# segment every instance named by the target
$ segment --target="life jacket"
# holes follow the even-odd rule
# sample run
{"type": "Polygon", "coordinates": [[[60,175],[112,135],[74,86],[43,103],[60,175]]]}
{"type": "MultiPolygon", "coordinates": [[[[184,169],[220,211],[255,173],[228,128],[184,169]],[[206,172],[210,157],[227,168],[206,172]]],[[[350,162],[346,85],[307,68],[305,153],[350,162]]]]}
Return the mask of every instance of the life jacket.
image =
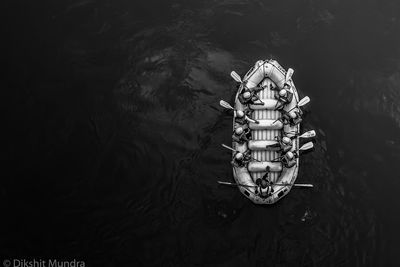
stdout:
{"type": "Polygon", "coordinates": [[[240,118],[236,116],[235,118],[235,122],[241,125],[244,125],[248,123],[246,119],[246,116],[250,118],[252,113],[252,111],[250,109],[246,109],[242,112],[244,112],[244,116],[240,118]]]}
{"type": "Polygon", "coordinates": [[[289,144],[286,144],[283,142],[281,137],[278,137],[278,140],[280,147],[283,152],[284,153],[285,153],[291,150],[293,145],[293,143],[291,139],[290,140],[289,144]]]}
{"type": "Polygon", "coordinates": [[[268,187],[262,188],[262,187],[260,184],[258,188],[259,192],[259,196],[262,198],[266,198],[270,196],[271,196],[271,195],[274,191],[272,187],[272,183],[269,182],[267,186],[268,187]],[[267,190],[263,192],[263,189],[265,189],[267,190]]]}
{"type": "Polygon", "coordinates": [[[294,119],[290,118],[290,122],[291,126],[294,126],[298,124],[302,121],[302,116],[303,112],[298,108],[295,110],[294,111],[296,114],[296,118],[294,119]]]}
{"type": "Polygon", "coordinates": [[[257,90],[252,90],[246,89],[241,93],[239,94],[238,98],[241,103],[241,104],[245,105],[254,104],[258,99],[257,95],[257,90]],[[242,94],[246,92],[250,92],[250,97],[247,99],[245,99],[242,94]]]}
{"type": "Polygon", "coordinates": [[[290,168],[296,165],[297,161],[296,153],[294,156],[292,160],[288,159],[287,154],[285,154],[285,155],[282,159],[282,163],[286,168],[290,168]]]}
{"type": "Polygon", "coordinates": [[[280,117],[279,121],[280,121],[285,125],[291,123],[291,119],[288,112],[287,112],[283,110],[282,110],[281,114],[282,113],[281,119],[280,117]]]}
{"type": "Polygon", "coordinates": [[[238,152],[235,153],[233,157],[232,164],[237,167],[244,167],[250,162],[251,158],[251,153],[249,150],[243,153],[243,155],[244,155],[242,160],[237,160],[236,157],[235,157],[238,152]]]}
{"type": "Polygon", "coordinates": [[[290,103],[292,101],[293,97],[293,93],[286,89],[285,88],[286,92],[286,96],[280,96],[278,91],[277,90],[274,94],[274,96],[278,101],[283,103],[284,104],[290,103]]]}
{"type": "Polygon", "coordinates": [[[245,127],[243,130],[243,131],[239,136],[234,130],[233,136],[232,134],[232,139],[240,144],[244,144],[242,143],[249,141],[251,138],[251,133],[249,128],[245,127]]]}

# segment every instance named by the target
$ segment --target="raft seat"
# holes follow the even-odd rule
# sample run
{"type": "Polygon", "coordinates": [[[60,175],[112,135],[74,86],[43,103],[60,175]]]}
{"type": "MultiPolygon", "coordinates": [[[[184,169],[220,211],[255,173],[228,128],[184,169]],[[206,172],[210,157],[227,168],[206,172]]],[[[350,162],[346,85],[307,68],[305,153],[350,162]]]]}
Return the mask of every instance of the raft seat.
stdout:
{"type": "Polygon", "coordinates": [[[265,161],[261,162],[255,161],[251,161],[248,165],[248,170],[251,172],[264,172],[266,171],[266,167],[269,166],[271,172],[281,172],[282,170],[282,166],[281,162],[277,162],[265,161]]]}
{"type": "Polygon", "coordinates": [[[259,122],[259,124],[251,122],[249,124],[249,128],[252,130],[279,130],[283,128],[283,123],[280,121],[278,121],[270,119],[261,119],[263,120],[258,120],[259,122]]]}
{"type": "Polygon", "coordinates": [[[250,108],[254,110],[274,110],[276,106],[277,102],[277,100],[275,99],[265,98],[267,99],[261,99],[261,101],[265,104],[263,105],[250,105],[250,108]]]}
{"type": "Polygon", "coordinates": [[[278,146],[278,142],[273,140],[250,140],[248,143],[248,147],[250,150],[257,151],[262,151],[266,150],[271,151],[278,151],[280,148],[280,146],[278,146]]]}

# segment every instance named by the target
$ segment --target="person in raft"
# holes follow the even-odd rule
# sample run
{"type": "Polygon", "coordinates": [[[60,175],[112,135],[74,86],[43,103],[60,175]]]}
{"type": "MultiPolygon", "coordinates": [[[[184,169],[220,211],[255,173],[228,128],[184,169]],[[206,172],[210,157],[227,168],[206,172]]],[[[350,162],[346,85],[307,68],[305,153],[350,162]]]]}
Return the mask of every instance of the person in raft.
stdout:
{"type": "Polygon", "coordinates": [[[284,106],[292,101],[293,97],[293,93],[289,91],[290,87],[289,85],[285,83],[284,87],[280,90],[275,92],[274,97],[278,100],[276,106],[275,105],[275,110],[279,110],[283,109],[284,106]]]}
{"type": "Polygon", "coordinates": [[[271,196],[274,191],[272,187],[272,182],[270,182],[269,178],[270,168],[268,165],[266,168],[266,173],[262,176],[264,177],[256,179],[256,183],[258,186],[258,190],[257,188],[255,194],[259,194],[260,197],[265,198],[271,196]],[[267,189],[267,190],[263,192],[263,189],[267,189]]]}
{"type": "Polygon", "coordinates": [[[240,102],[244,105],[264,105],[264,104],[257,95],[258,89],[256,90],[252,90],[246,89],[241,93],[239,94],[238,98],[240,102]],[[258,101],[260,102],[257,102],[258,101]]]}
{"type": "Polygon", "coordinates": [[[246,126],[247,127],[243,126],[236,128],[233,133],[232,137],[233,141],[238,142],[236,143],[243,144],[244,142],[248,142],[251,138],[251,133],[250,129],[246,126]]]}
{"type": "Polygon", "coordinates": [[[296,108],[289,112],[289,118],[290,116],[289,122],[291,126],[294,126],[298,124],[302,121],[302,117],[303,113],[300,108],[296,107],[298,108],[296,108]]]}
{"type": "Polygon", "coordinates": [[[241,152],[237,152],[235,153],[231,162],[231,164],[235,167],[245,167],[250,162],[251,158],[251,152],[252,151],[248,150],[243,153],[241,152]]]}
{"type": "Polygon", "coordinates": [[[293,127],[300,123],[302,120],[302,115],[303,113],[300,108],[296,108],[289,112],[288,112],[284,110],[281,111],[282,115],[278,120],[282,122],[284,125],[289,124],[293,127]]]}
{"type": "Polygon", "coordinates": [[[281,161],[285,168],[291,168],[296,165],[296,163],[297,153],[289,151],[281,158],[281,161]]]}
{"type": "Polygon", "coordinates": [[[291,138],[287,136],[279,137],[281,136],[276,136],[276,140],[278,141],[278,146],[279,146],[282,153],[286,153],[292,149],[293,143],[291,138]]]}
{"type": "Polygon", "coordinates": [[[240,125],[247,125],[248,122],[252,122],[258,124],[259,124],[259,121],[255,120],[250,118],[252,113],[252,111],[251,110],[246,108],[245,110],[236,110],[235,113],[235,122],[239,124],[240,125]]]}

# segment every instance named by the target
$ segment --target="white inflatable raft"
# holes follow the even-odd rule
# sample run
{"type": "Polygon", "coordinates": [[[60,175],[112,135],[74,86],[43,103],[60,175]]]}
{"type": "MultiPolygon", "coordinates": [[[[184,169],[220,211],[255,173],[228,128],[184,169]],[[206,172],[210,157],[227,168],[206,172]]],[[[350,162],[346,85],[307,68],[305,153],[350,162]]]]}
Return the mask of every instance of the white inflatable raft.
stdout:
{"type": "MultiPolygon", "coordinates": [[[[280,156],[275,148],[267,148],[268,145],[277,143],[275,137],[280,136],[284,133],[289,136],[297,135],[292,139],[293,143],[292,151],[298,152],[299,148],[299,138],[297,137],[300,130],[300,124],[292,127],[288,124],[284,125],[279,121],[271,123],[281,117],[281,112],[274,110],[277,101],[274,97],[274,89],[282,89],[285,82],[286,71],[281,67],[277,61],[273,60],[260,61],[256,62],[255,66],[247,73],[243,79],[244,83],[247,88],[262,86],[264,89],[258,92],[258,96],[264,103],[264,105],[249,105],[253,111],[252,118],[259,121],[259,124],[252,123],[248,124],[252,134],[252,140],[247,143],[239,144],[233,141],[233,148],[238,151],[243,152],[250,148],[252,157],[257,160],[252,160],[247,167],[233,167],[233,173],[236,183],[247,186],[238,186],[239,190],[248,198],[257,204],[273,204],[283,197],[289,192],[297,177],[299,162],[298,158],[296,165],[290,168],[286,168],[279,162],[271,162],[280,156]],[[273,193],[266,197],[261,197],[257,191],[261,189],[256,186],[255,179],[262,178],[266,171],[266,166],[270,166],[270,180],[272,183],[273,193]]],[[[291,78],[287,83],[290,85],[290,89],[293,94],[292,101],[286,105],[283,110],[288,111],[295,107],[299,100],[299,96],[291,78]]],[[[245,108],[238,99],[242,86],[240,86],[235,98],[235,110],[242,110],[245,108]]],[[[233,119],[233,128],[239,127],[235,122],[235,116],[233,119]]]]}

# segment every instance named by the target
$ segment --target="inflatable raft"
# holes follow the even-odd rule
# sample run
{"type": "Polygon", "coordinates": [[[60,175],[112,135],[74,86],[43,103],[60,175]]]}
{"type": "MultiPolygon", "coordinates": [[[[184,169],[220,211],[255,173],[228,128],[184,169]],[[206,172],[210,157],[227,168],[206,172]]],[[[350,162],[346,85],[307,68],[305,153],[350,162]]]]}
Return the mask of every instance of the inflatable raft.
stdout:
{"type": "MultiPolygon", "coordinates": [[[[252,112],[251,118],[258,121],[259,123],[250,122],[248,125],[251,132],[251,140],[242,144],[234,142],[232,147],[237,151],[242,152],[251,151],[252,160],[245,166],[241,167],[233,165],[233,173],[236,183],[245,186],[238,186],[239,190],[248,198],[256,204],[273,204],[290,192],[298,174],[299,160],[297,157],[295,166],[287,168],[280,162],[272,161],[280,156],[275,146],[273,145],[277,144],[276,138],[285,135],[291,137],[293,143],[291,151],[299,153],[299,140],[298,136],[300,129],[300,124],[293,126],[289,124],[284,124],[280,121],[275,121],[282,116],[282,111],[275,110],[277,101],[274,96],[276,90],[282,89],[285,83],[289,84],[290,90],[293,94],[291,101],[284,106],[283,110],[288,111],[292,109],[298,104],[299,98],[296,88],[292,80],[286,80],[286,71],[281,67],[277,61],[272,60],[260,61],[256,62],[255,66],[249,70],[243,79],[243,83],[239,88],[235,98],[235,110],[244,110],[249,107],[252,112]],[[238,97],[243,87],[252,88],[258,86],[263,88],[257,94],[259,98],[264,104],[260,105],[250,105],[247,107],[240,102],[238,97]],[[263,177],[266,172],[267,166],[269,166],[269,179],[272,183],[271,187],[263,189],[256,184],[256,180],[263,177]],[[270,190],[266,193],[262,190],[270,190]],[[261,190],[262,194],[257,191],[261,190]]],[[[235,121],[236,112],[234,113],[233,124],[234,131],[239,125],[235,121]]]]}

